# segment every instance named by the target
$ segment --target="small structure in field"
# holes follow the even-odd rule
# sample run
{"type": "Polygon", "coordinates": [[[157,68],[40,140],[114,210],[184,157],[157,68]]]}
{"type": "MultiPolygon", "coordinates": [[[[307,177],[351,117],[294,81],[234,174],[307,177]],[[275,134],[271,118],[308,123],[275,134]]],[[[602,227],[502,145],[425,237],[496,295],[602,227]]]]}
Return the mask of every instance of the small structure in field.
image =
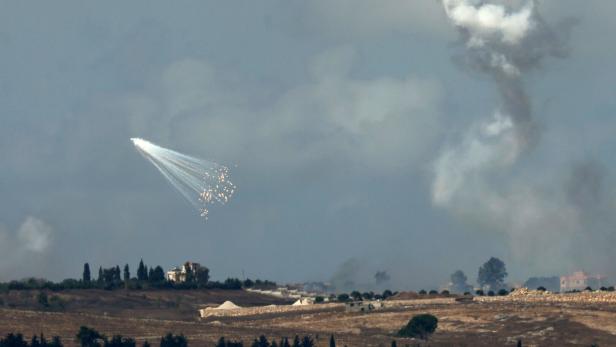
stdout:
{"type": "Polygon", "coordinates": [[[314,304],[314,298],[300,298],[291,305],[294,306],[299,306],[310,305],[314,304]]]}
{"type": "Polygon", "coordinates": [[[561,276],[560,281],[560,291],[565,292],[575,290],[583,290],[588,287],[592,288],[597,289],[602,286],[606,286],[607,281],[606,277],[599,275],[590,275],[582,271],[577,271],[572,274],[568,276],[561,276]]]}
{"type": "Polygon", "coordinates": [[[383,303],[379,301],[353,301],[345,303],[345,311],[348,313],[358,312],[359,313],[367,313],[384,307],[383,303]]]}

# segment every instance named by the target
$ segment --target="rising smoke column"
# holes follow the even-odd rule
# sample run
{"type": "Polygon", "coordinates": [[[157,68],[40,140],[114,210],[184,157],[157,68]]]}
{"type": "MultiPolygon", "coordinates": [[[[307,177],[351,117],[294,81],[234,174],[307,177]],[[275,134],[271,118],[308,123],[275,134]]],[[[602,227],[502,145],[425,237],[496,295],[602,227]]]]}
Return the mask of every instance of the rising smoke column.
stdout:
{"type": "Polygon", "coordinates": [[[139,152],[154,165],[165,178],[194,206],[198,209],[203,217],[208,218],[209,211],[208,206],[213,203],[226,204],[235,192],[236,187],[229,179],[229,172],[228,168],[213,162],[196,158],[165,148],[156,145],[148,141],[138,138],[130,138],[139,152]]]}
{"type": "Polygon", "coordinates": [[[539,14],[536,1],[496,1],[442,0],[442,5],[451,24],[457,28],[463,48],[460,58],[464,66],[490,79],[495,84],[500,100],[491,116],[470,126],[460,143],[444,148],[435,162],[435,174],[432,187],[432,201],[437,206],[445,208],[457,215],[493,229],[497,228],[507,232],[518,250],[528,248],[527,241],[529,237],[544,237],[535,233],[549,229],[559,229],[561,233],[573,232],[577,224],[575,211],[538,191],[525,182],[521,182],[508,174],[521,157],[533,149],[539,141],[539,128],[532,114],[531,99],[525,87],[524,79],[528,74],[541,67],[548,57],[562,57],[566,55],[565,39],[569,22],[556,30],[546,24],[539,14]]]}

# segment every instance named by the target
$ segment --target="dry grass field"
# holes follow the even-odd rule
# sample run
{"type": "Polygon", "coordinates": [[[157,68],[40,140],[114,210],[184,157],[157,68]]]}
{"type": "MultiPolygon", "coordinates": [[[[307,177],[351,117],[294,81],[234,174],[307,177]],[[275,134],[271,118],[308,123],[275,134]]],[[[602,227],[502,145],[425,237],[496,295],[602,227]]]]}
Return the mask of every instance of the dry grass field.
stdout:
{"type": "Polygon", "coordinates": [[[502,298],[461,303],[446,298],[388,301],[385,308],[371,313],[346,313],[342,304],[322,304],[322,309],[292,310],[253,315],[198,318],[197,308],[230,300],[241,306],[258,306],[289,303],[271,297],[240,291],[149,291],[129,292],[119,291],[69,291],[57,293],[65,303],[64,309],[42,310],[36,303],[36,292],[11,292],[0,296],[4,303],[0,311],[0,333],[21,332],[26,335],[43,333],[47,336],[60,335],[67,346],[72,346],[75,333],[81,325],[87,325],[109,335],[120,334],[154,342],[167,332],[182,333],[188,337],[191,346],[212,346],[220,336],[250,341],[261,334],[275,338],[310,334],[317,342],[317,346],[328,346],[329,335],[334,333],[339,346],[389,346],[392,339],[396,339],[399,346],[504,346],[515,346],[519,338],[527,346],[616,346],[616,303],[590,303],[582,301],[550,302],[527,301],[522,298],[502,298]],[[439,318],[439,328],[428,342],[396,338],[394,333],[414,315],[421,313],[431,313],[439,318]]]}

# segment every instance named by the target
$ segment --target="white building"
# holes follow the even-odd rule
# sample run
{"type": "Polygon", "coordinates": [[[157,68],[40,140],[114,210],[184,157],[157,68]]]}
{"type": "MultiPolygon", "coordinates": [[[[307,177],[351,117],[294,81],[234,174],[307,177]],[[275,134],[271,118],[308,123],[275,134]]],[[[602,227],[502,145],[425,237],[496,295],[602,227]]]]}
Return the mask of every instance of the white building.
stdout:
{"type": "Polygon", "coordinates": [[[201,269],[201,265],[198,263],[191,262],[187,262],[179,267],[175,267],[166,273],[167,279],[169,281],[178,283],[186,281],[188,272],[192,273],[194,275],[201,269]]]}

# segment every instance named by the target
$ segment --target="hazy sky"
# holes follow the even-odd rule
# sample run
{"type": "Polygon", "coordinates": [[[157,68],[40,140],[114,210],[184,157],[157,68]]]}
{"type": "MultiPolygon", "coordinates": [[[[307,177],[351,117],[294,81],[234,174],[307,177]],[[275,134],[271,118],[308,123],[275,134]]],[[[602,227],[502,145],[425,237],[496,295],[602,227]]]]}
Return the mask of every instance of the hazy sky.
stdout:
{"type": "MultiPolygon", "coordinates": [[[[493,255],[505,260],[513,281],[537,275],[556,275],[579,269],[616,276],[614,204],[616,46],[613,39],[616,4],[610,1],[544,0],[537,10],[566,48],[555,58],[553,52],[519,77],[530,101],[536,134],[532,147],[504,165],[493,164],[503,158],[500,151],[487,152],[485,165],[464,158],[472,151],[474,132],[500,110],[499,83],[464,62],[464,39],[438,0],[317,0],[313,1],[105,1],[4,2],[0,17],[0,280],[42,275],[52,279],[80,276],[84,261],[95,267],[129,263],[133,268],[142,256],[146,263],[170,267],[189,259],[207,265],[216,279],[243,275],[283,281],[328,280],[340,269],[348,269],[357,283],[370,283],[376,269],[389,270],[393,287],[415,289],[440,286],[459,268],[474,282],[479,265],[493,255]],[[230,166],[238,192],[227,206],[213,208],[207,223],[133,148],[129,137],[143,137],[158,144],[230,166]],[[458,174],[459,194],[445,203],[434,196],[440,157],[458,174]]],[[[513,1],[516,12],[524,1],[513,1]]]]}

